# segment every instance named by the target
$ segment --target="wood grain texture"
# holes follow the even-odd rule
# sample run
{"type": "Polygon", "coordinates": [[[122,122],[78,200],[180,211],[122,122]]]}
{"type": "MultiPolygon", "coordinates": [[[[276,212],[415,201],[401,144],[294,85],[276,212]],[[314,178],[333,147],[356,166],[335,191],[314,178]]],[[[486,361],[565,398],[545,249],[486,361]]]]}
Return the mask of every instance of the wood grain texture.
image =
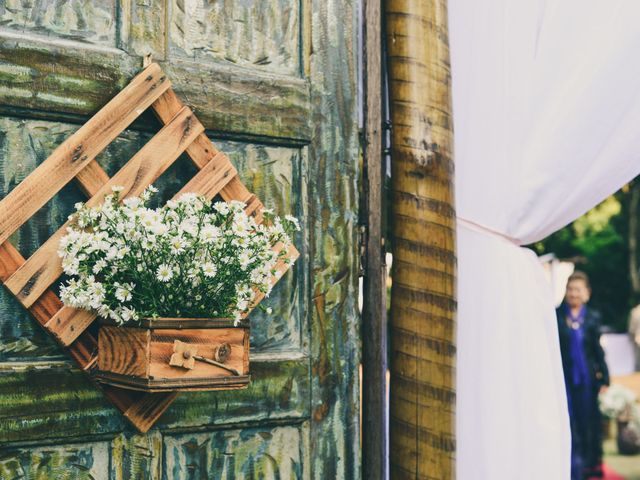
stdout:
{"type": "MultiPolygon", "coordinates": [[[[102,394],[124,413],[133,425],[141,431],[146,431],[168,407],[175,397],[174,393],[143,394],[133,395],[125,391],[108,387],[102,387],[102,394]]],[[[97,362],[97,353],[98,341],[89,331],[84,330],[78,338],[68,346],[68,353],[81,369],[88,373],[94,368],[97,362]]],[[[48,290],[28,310],[41,325],[46,324],[54,313],[60,309],[62,305],[57,296],[48,290]]],[[[0,280],[3,280],[25,262],[21,255],[8,241],[0,246],[0,280]]],[[[8,427],[0,414],[0,431],[6,430],[5,437],[10,432],[19,436],[24,433],[21,428],[11,423],[8,427]]],[[[48,384],[40,381],[36,383],[39,388],[46,388],[48,384]]],[[[0,405],[5,405],[4,412],[8,402],[0,400],[0,405]]],[[[0,380],[0,397],[3,390],[2,384],[0,380]]],[[[41,398],[44,393],[38,393],[36,397],[41,398]]],[[[60,385],[53,382],[49,387],[60,385]]],[[[87,380],[80,379],[80,385],[87,380]]],[[[15,414],[9,413],[11,419],[15,414]]],[[[13,391],[10,386],[8,392],[13,391]]]]}
{"type": "MultiPolygon", "coordinates": [[[[291,214],[306,222],[304,185],[306,181],[305,168],[309,158],[304,151],[295,148],[248,144],[236,141],[220,140],[215,144],[229,156],[233,165],[238,167],[242,179],[250,190],[255,191],[267,206],[282,214],[291,214]]],[[[299,349],[305,336],[304,311],[307,299],[303,292],[306,287],[304,262],[300,261],[279,283],[264,305],[274,308],[271,316],[260,310],[252,312],[252,345],[255,351],[288,351],[299,349]]],[[[74,125],[36,120],[26,120],[4,117],[0,122],[0,188],[9,189],[23,179],[63,141],[79,127],[74,125]]],[[[57,342],[34,322],[31,317],[6,289],[0,289],[0,329],[3,333],[0,339],[0,357],[2,361],[63,358],[65,354],[59,348],[57,342]]],[[[86,199],[72,182],[10,239],[23,256],[32,253],[47,240],[74,210],[74,203],[86,199]]],[[[138,150],[147,142],[151,135],[132,131],[126,131],[97,158],[103,168],[112,176],[138,150]]],[[[154,183],[160,189],[159,198],[168,199],[186,183],[196,171],[184,155],[154,183]]],[[[298,246],[306,240],[304,232],[295,241],[298,246]]]]}
{"type": "Polygon", "coordinates": [[[195,366],[192,370],[169,366],[169,359],[173,351],[173,343],[175,339],[196,347],[198,356],[213,359],[215,347],[223,343],[229,343],[231,347],[231,354],[229,358],[224,364],[237,370],[240,374],[245,375],[250,372],[245,367],[245,361],[249,355],[249,351],[245,349],[245,338],[248,338],[248,329],[236,328],[226,329],[187,329],[183,330],[167,329],[155,329],[151,331],[150,354],[149,360],[150,364],[149,373],[156,380],[180,378],[226,377],[233,376],[230,372],[205,362],[196,361],[195,366]]]}
{"type": "Polygon", "coordinates": [[[89,198],[97,194],[109,180],[109,176],[107,174],[98,163],[97,161],[93,160],[79,172],[74,178],[80,188],[85,195],[85,196],[89,198]]]}
{"type": "MultiPolygon", "coordinates": [[[[110,190],[111,184],[124,186],[123,196],[138,194],[137,187],[140,191],[158,177],[175,159],[204,129],[186,107],[182,107],[160,132],[109,181],[100,186],[106,175],[99,167],[91,167],[82,188],[89,192],[98,188],[97,192],[86,204],[99,203],[110,190]],[[133,180],[127,169],[130,165],[137,165],[136,159],[144,158],[149,151],[154,154],[138,166],[133,180]],[[166,144],[166,137],[176,139],[178,148],[172,148],[170,144],[166,144]],[[154,173],[144,175],[145,168],[154,173]],[[181,130],[172,131],[176,124],[181,130]],[[117,181],[124,180],[124,185],[117,181]]],[[[12,292],[24,296],[23,301],[28,304],[26,296],[33,295],[32,302],[49,287],[51,280],[36,287],[37,282],[46,277],[47,265],[52,262],[50,256],[43,255],[48,249],[57,248],[59,232],[65,232],[63,227],[35,253],[30,261],[23,264],[7,281],[12,292]],[[24,276],[28,268],[34,268],[34,272],[24,276]]],[[[147,396],[139,398],[119,395],[116,390],[105,387],[107,394],[112,393],[116,404],[135,425],[144,432],[172,402],[172,396],[147,396]]],[[[108,364],[100,360],[100,378],[107,383],[125,386],[114,376],[131,377],[132,372],[140,373],[140,362],[127,363],[122,355],[107,355],[122,343],[115,340],[117,331],[105,330],[102,340],[102,350],[112,363],[108,364]]],[[[44,326],[51,329],[62,344],[69,344],[82,333],[95,317],[93,314],[62,307],[44,326]]],[[[227,182],[226,178],[236,173],[227,160],[214,157],[205,167],[204,177],[208,181],[197,184],[197,188],[204,189],[212,198],[227,182]],[[220,175],[220,183],[211,181],[218,173],[215,168],[221,161],[225,167],[220,175]]],[[[248,350],[243,348],[248,339],[244,338],[241,343],[242,357],[237,368],[242,369],[248,364],[248,350]]],[[[229,379],[229,386],[244,386],[249,378],[229,379]]],[[[273,281],[280,279],[280,272],[288,268],[283,264],[273,281]]],[[[152,384],[155,380],[147,371],[145,375],[152,384]]],[[[173,381],[183,383],[192,380],[177,379],[173,381]]],[[[298,255],[294,248],[292,255],[298,255]]],[[[150,354],[148,349],[145,354],[150,354]]]]}
{"type": "MultiPolygon", "coordinates": [[[[122,186],[121,198],[139,195],[147,186],[155,181],[180,155],[185,149],[204,129],[189,109],[185,107],[138,152],[132,157],[130,161],[107,182],[86,203],[87,207],[101,204],[105,196],[112,193],[111,186],[122,186]]],[[[58,246],[62,237],[66,234],[67,227],[72,222],[68,221],[51,236],[4,285],[15,295],[22,304],[28,307],[62,274],[61,262],[57,255],[58,246]]],[[[54,330],[64,343],[73,341],[73,335],[59,330],[54,330]]],[[[72,314],[65,312],[64,317],[69,318],[72,314]]]]}
{"type": "Polygon", "coordinates": [[[148,378],[150,369],[150,354],[151,332],[147,329],[140,328],[101,326],[98,338],[98,370],[121,374],[148,378]]]}
{"type": "MultiPolygon", "coordinates": [[[[67,346],[74,342],[91,324],[95,320],[96,315],[90,311],[77,309],[64,305],[44,324],[45,329],[53,335],[60,344],[67,346]]],[[[44,295],[48,292],[45,291],[44,295]]]]}
{"type": "MultiPolygon", "coordinates": [[[[96,359],[97,339],[91,334],[85,331],[78,337],[74,343],[69,346],[69,353],[83,370],[89,370],[94,366],[96,359]]],[[[62,308],[62,303],[56,295],[52,292],[48,291],[37,300],[28,310],[43,327],[54,314],[62,308]]],[[[21,266],[26,261],[15,248],[8,242],[6,242],[0,246],[0,280],[5,280],[21,266]]]]}
{"type": "Polygon", "coordinates": [[[113,480],[160,480],[162,468],[162,434],[157,430],[144,435],[131,434],[127,432],[117,435],[111,442],[109,478],[113,480]]]}
{"type": "Polygon", "coordinates": [[[364,4],[364,50],[363,54],[365,122],[363,188],[364,192],[364,209],[361,219],[365,227],[365,248],[362,267],[364,271],[363,287],[362,334],[363,353],[362,364],[362,456],[363,478],[374,480],[386,480],[388,476],[388,419],[387,358],[388,352],[387,325],[387,268],[385,260],[385,250],[383,214],[387,205],[384,196],[385,164],[383,154],[382,106],[384,97],[382,85],[382,23],[381,0],[365,0],[364,4]]]}
{"type": "Polygon", "coordinates": [[[392,124],[392,189],[391,196],[394,224],[391,314],[390,469],[392,478],[408,478],[455,479],[455,310],[455,210],[453,204],[453,150],[449,54],[447,32],[447,0],[412,2],[404,0],[386,0],[386,27],[392,124]]]}
{"type": "Polygon", "coordinates": [[[171,0],[168,43],[172,58],[191,58],[202,64],[214,62],[247,67],[257,70],[290,75],[299,75],[301,54],[300,49],[300,3],[286,0],[272,0],[260,2],[239,2],[232,0],[223,0],[211,3],[203,3],[196,0],[171,0]]]}
{"type": "Polygon", "coordinates": [[[168,480],[207,479],[211,478],[232,479],[276,479],[299,480],[309,478],[312,467],[305,456],[308,445],[306,440],[309,430],[308,423],[295,425],[275,425],[253,426],[211,432],[174,434],[164,437],[163,479],[168,480]]]}
{"type": "MultiPolygon", "coordinates": [[[[253,214],[262,210],[263,206],[259,199],[246,188],[239,178],[231,177],[219,192],[224,201],[236,200],[244,202],[247,204],[246,210],[249,215],[253,214]]],[[[218,155],[219,151],[204,132],[188,147],[186,152],[196,167],[202,169],[218,155]]],[[[183,103],[171,89],[158,98],[152,105],[155,113],[162,122],[167,122],[178,111],[183,107],[183,103]]],[[[185,185],[183,191],[189,191],[185,185]]]]}
{"type": "Polygon", "coordinates": [[[311,373],[312,381],[310,446],[312,467],[311,478],[361,478],[360,448],[359,389],[360,337],[361,325],[358,307],[358,236],[357,225],[359,197],[358,183],[361,173],[357,159],[359,155],[357,87],[357,6],[355,2],[339,0],[312,0],[310,4],[312,30],[311,35],[312,51],[310,68],[313,140],[309,146],[308,227],[311,236],[307,260],[310,272],[311,318],[311,373]]]}
{"type": "Polygon", "coordinates": [[[74,2],[57,2],[53,4],[47,0],[36,0],[27,3],[16,0],[5,0],[0,7],[0,22],[5,29],[10,29],[23,34],[27,32],[34,34],[108,46],[115,46],[116,40],[116,0],[91,0],[80,3],[74,2]]]}
{"type": "MultiPolygon", "coordinates": [[[[152,441],[159,429],[131,440],[131,429],[122,417],[80,373],[65,363],[7,371],[0,386],[0,437],[10,445],[26,442],[56,444],[67,442],[85,443],[123,436],[122,449],[114,440],[109,465],[124,478],[172,478],[174,463],[190,455],[175,471],[182,476],[208,471],[209,460],[221,452],[230,472],[240,477],[273,476],[269,466],[272,457],[284,461],[280,478],[344,478],[359,478],[357,365],[359,360],[358,341],[356,227],[359,174],[356,97],[357,3],[349,0],[302,0],[294,6],[302,10],[300,41],[302,45],[305,79],[268,72],[269,66],[240,66],[206,63],[206,59],[166,57],[167,69],[185,103],[195,108],[198,116],[240,173],[238,179],[270,208],[300,217],[305,229],[295,241],[303,254],[294,271],[281,281],[265,304],[274,307],[274,314],[268,317],[257,311],[252,312],[253,336],[252,385],[245,390],[195,393],[178,397],[170,408],[173,397],[139,397],[133,390],[110,398],[117,408],[125,411],[145,431],[163,410],[158,426],[166,437],[185,436],[179,450],[160,449],[166,473],[158,472],[148,456],[158,452],[152,441]],[[227,430],[240,432],[203,449],[204,437],[187,438],[190,434],[220,436],[227,430]],[[273,433],[273,429],[300,427],[300,435],[273,433]],[[280,446],[264,448],[271,440],[280,446]]],[[[118,43],[119,50],[77,46],[77,42],[42,41],[27,35],[12,36],[0,31],[0,81],[0,113],[50,120],[48,124],[68,128],[64,122],[81,123],[111,98],[140,66],[140,55],[157,48],[163,29],[150,32],[153,8],[166,2],[122,0],[118,7],[121,20],[127,16],[125,9],[134,8],[148,16],[137,20],[142,30],[134,43],[118,43]]],[[[179,159],[157,184],[165,201],[193,174],[191,166],[179,159]]],[[[125,134],[132,142],[123,152],[137,151],[136,142],[147,135],[134,130],[125,134]]],[[[122,165],[116,161],[97,159],[111,175],[122,165]]],[[[45,218],[38,218],[40,240],[45,238],[45,218]]],[[[3,308],[3,327],[14,320],[3,308]]],[[[29,335],[23,321],[18,332],[25,338],[29,335]]],[[[108,478],[101,470],[95,478],[108,478]]],[[[156,19],[165,15],[159,8],[156,19]]]]}
{"type": "MultiPolygon", "coordinates": [[[[40,39],[10,33],[0,30],[0,110],[6,113],[9,108],[18,109],[23,115],[28,108],[28,117],[56,120],[65,115],[81,116],[83,120],[94,114],[125,86],[130,78],[141,68],[140,56],[130,56],[118,49],[83,49],[65,43],[51,42],[45,43],[40,39]]],[[[195,61],[173,59],[159,63],[176,86],[176,91],[195,112],[207,129],[244,139],[251,138],[271,143],[305,145],[310,140],[311,130],[309,120],[310,107],[308,82],[303,79],[262,74],[245,68],[220,65],[206,65],[195,61]]],[[[131,48],[141,49],[144,54],[155,47],[140,44],[131,48]]]]}
{"type": "Polygon", "coordinates": [[[65,479],[88,480],[106,478],[109,461],[109,442],[86,442],[79,444],[58,445],[38,447],[25,447],[12,449],[5,452],[0,456],[0,479],[5,480],[34,479],[65,479]]]}
{"type": "Polygon", "coordinates": [[[308,363],[304,359],[288,360],[277,359],[253,359],[251,366],[253,377],[249,388],[242,390],[192,393],[187,395],[165,394],[149,394],[103,386],[99,389],[85,376],[65,362],[51,362],[36,365],[0,364],[0,447],[22,442],[37,442],[62,443],[72,441],[88,441],[134,430],[120,411],[128,412],[141,430],[149,429],[162,408],[164,413],[158,420],[158,428],[164,431],[186,428],[205,430],[243,422],[296,421],[309,415],[308,397],[310,393],[308,363]],[[112,408],[101,391],[118,391],[119,397],[109,397],[117,408],[112,408]],[[174,400],[175,404],[168,408],[174,400]]]}
{"type": "MultiPolygon", "coordinates": [[[[102,188],[97,195],[88,201],[87,205],[95,205],[110,191],[111,185],[120,185],[126,187],[121,194],[123,198],[141,193],[143,186],[154,181],[178,155],[178,151],[164,162],[155,162],[151,160],[158,157],[158,152],[170,147],[154,140],[165,138],[159,134],[147,144],[149,155],[143,155],[146,146],[102,188]],[[135,178],[135,185],[130,184],[135,178]]],[[[16,289],[21,294],[24,290],[22,284],[30,286],[32,297],[38,298],[39,289],[46,288],[62,273],[60,261],[51,255],[55,254],[61,237],[65,233],[66,225],[55,234],[31,257],[28,262],[5,283],[10,290],[16,289]],[[21,277],[12,282],[19,274],[21,277]],[[31,280],[35,274],[37,279],[31,280]],[[29,273],[32,277],[28,278],[29,273]]],[[[212,199],[237,172],[223,154],[219,154],[192,178],[176,195],[187,192],[199,192],[212,199]]],[[[62,343],[67,345],[74,341],[93,321],[97,317],[94,313],[87,311],[64,306],[44,325],[62,343]]],[[[168,128],[172,125],[184,125],[185,116],[190,111],[185,106],[167,128],[167,135],[177,133],[168,128]]],[[[181,137],[187,143],[197,135],[199,129],[194,129],[189,135],[181,137]]],[[[174,136],[166,138],[178,138],[174,136]]]]}
{"type": "MultiPolygon", "coordinates": [[[[122,410],[124,417],[128,419],[130,423],[134,425],[137,430],[142,433],[146,433],[150,429],[169,407],[177,397],[177,392],[166,392],[164,393],[141,393],[141,396],[135,399],[135,401],[129,403],[128,408],[122,410]]],[[[118,388],[115,391],[122,392],[122,389],[118,388]]]]}
{"type": "Polygon", "coordinates": [[[214,157],[188,182],[181,188],[177,195],[178,196],[184,193],[197,192],[205,197],[209,200],[213,200],[227,184],[235,178],[237,174],[237,170],[229,161],[228,157],[221,153],[219,153],[214,157]]]}
{"type": "MultiPolygon", "coordinates": [[[[124,411],[126,417],[142,431],[146,431],[170,404],[175,395],[157,395],[137,397],[121,393],[108,387],[104,387],[108,397],[111,397],[119,408],[124,411]]],[[[179,119],[184,112],[189,116],[177,123],[184,128],[179,132],[174,132],[173,138],[180,138],[179,142],[186,140],[186,144],[181,148],[176,156],[198,135],[202,132],[203,128],[197,121],[194,122],[187,108],[183,108],[175,115],[179,119]],[[192,128],[195,122],[200,128],[192,128]]],[[[49,327],[63,325],[70,336],[83,331],[85,324],[75,324],[71,316],[55,317],[46,323],[49,327]]],[[[153,179],[143,178],[133,182],[133,186],[129,185],[131,191],[135,190],[135,185],[141,185],[144,189],[153,179]]],[[[166,148],[154,153],[166,155],[166,148]]],[[[88,325],[88,317],[85,313],[82,321],[88,325]]],[[[160,134],[148,143],[153,144],[154,140],[164,137],[160,134]]],[[[119,175],[124,178],[121,170],[112,180],[117,180],[119,175]]],[[[170,129],[174,122],[170,121],[165,129],[170,129]]],[[[164,171],[165,167],[159,171],[158,175],[164,171]]],[[[153,163],[163,164],[162,161],[153,163]]],[[[59,335],[58,339],[65,338],[59,335]]],[[[106,189],[108,185],[101,187],[106,189]]],[[[101,190],[96,196],[100,196],[101,190]]],[[[151,77],[147,75],[147,80],[151,77]]]]}
{"type": "Polygon", "coordinates": [[[48,159],[44,162],[0,202],[0,243],[4,242],[29,218],[105,148],[109,143],[150,105],[163,91],[170,87],[170,83],[157,64],[152,64],[133,79],[131,83],[83,126],[54,151],[48,159]]]}
{"type": "Polygon", "coordinates": [[[101,325],[98,343],[98,365],[96,377],[100,382],[116,386],[151,392],[196,390],[200,391],[233,388],[244,388],[248,384],[249,364],[249,328],[193,328],[187,320],[182,322],[181,328],[141,328],[101,325]],[[215,349],[222,344],[230,345],[230,356],[225,360],[224,365],[239,372],[238,376],[223,368],[198,360],[194,362],[194,368],[190,369],[170,365],[170,360],[175,351],[173,343],[177,340],[195,349],[193,354],[199,358],[211,359],[215,358],[215,349]]]}

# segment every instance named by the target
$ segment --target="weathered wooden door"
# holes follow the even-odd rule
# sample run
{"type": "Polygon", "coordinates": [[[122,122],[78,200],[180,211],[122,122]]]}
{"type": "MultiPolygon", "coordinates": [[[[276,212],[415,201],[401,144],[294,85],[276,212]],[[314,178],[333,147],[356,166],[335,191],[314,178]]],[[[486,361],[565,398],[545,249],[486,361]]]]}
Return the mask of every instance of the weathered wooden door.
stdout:
{"type": "MultiPolygon", "coordinates": [[[[296,242],[302,254],[295,268],[277,287],[268,302],[274,309],[274,315],[252,314],[252,386],[244,391],[182,394],[147,435],[138,434],[4,289],[0,292],[0,479],[116,478],[120,479],[357,478],[359,474],[357,259],[358,152],[356,89],[357,1],[338,0],[0,0],[0,196],[4,196],[141,69],[143,56],[150,53],[172,79],[175,90],[195,111],[216,144],[231,157],[248,187],[280,214],[291,213],[301,218],[304,228],[296,242]]],[[[71,183],[11,238],[14,245],[27,257],[62,223],[83,195],[71,183]]],[[[111,175],[156,131],[155,119],[146,115],[97,158],[111,175]]],[[[177,190],[192,172],[188,159],[182,159],[164,175],[158,185],[166,197],[177,190]]]]}

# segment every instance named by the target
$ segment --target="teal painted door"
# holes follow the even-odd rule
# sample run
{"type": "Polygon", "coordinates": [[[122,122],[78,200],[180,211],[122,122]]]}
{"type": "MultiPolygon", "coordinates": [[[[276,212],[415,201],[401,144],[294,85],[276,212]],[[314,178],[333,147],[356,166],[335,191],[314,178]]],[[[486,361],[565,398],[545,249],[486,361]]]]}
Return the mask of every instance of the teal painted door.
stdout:
{"type": "MultiPolygon", "coordinates": [[[[280,214],[290,213],[302,218],[303,230],[295,242],[302,254],[295,268],[278,284],[267,304],[275,310],[271,316],[252,314],[252,386],[244,391],[190,393],[181,395],[148,434],[139,435],[4,289],[0,293],[0,479],[86,479],[240,479],[357,478],[359,474],[357,259],[357,190],[359,185],[356,89],[357,1],[338,0],[4,0],[0,2],[0,196],[6,195],[60,143],[111,98],[141,68],[143,55],[151,54],[172,79],[176,91],[196,112],[216,144],[232,158],[245,184],[280,214]]],[[[82,196],[75,184],[68,185],[10,239],[25,257],[31,254],[64,220],[82,196]]],[[[153,117],[143,117],[98,157],[99,163],[112,175],[157,129],[153,117]]],[[[194,171],[186,157],[164,174],[158,185],[166,197],[176,191],[194,171]]]]}

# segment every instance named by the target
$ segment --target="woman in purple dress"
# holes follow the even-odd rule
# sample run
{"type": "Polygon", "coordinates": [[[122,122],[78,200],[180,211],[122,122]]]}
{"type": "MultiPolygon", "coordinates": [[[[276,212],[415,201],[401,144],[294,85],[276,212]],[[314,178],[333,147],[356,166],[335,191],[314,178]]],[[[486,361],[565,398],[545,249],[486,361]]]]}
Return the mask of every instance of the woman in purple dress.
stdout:
{"type": "Polygon", "coordinates": [[[588,277],[584,272],[576,271],[568,278],[565,300],[557,310],[558,327],[572,432],[571,476],[572,480],[583,480],[602,477],[602,422],[598,402],[598,393],[609,385],[608,371],[604,358],[604,352],[600,344],[600,314],[587,306],[591,292],[588,277]]]}

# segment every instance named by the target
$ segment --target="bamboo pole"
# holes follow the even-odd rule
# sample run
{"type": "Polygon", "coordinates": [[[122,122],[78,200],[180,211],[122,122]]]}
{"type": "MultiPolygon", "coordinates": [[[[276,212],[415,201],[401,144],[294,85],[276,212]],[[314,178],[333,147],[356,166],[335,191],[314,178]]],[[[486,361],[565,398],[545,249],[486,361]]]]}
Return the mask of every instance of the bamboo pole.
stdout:
{"type": "Polygon", "coordinates": [[[392,478],[431,479],[455,479],[455,263],[455,214],[453,196],[453,169],[450,68],[447,29],[447,0],[386,0],[386,26],[392,125],[392,185],[393,257],[391,313],[390,469],[392,478]]]}

